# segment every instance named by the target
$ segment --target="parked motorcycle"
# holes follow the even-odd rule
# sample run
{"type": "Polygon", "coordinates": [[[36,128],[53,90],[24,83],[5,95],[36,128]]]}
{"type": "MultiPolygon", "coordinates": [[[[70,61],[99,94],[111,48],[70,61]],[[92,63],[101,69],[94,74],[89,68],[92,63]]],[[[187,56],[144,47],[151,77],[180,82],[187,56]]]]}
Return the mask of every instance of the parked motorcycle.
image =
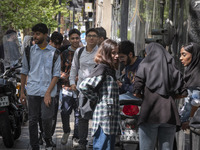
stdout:
{"type": "Polygon", "coordinates": [[[13,32],[13,30],[9,30],[9,32],[4,35],[2,40],[3,42],[3,51],[1,51],[2,57],[0,61],[3,67],[1,67],[0,82],[0,134],[3,138],[3,142],[6,147],[11,148],[14,144],[14,140],[19,138],[21,134],[22,114],[22,106],[19,102],[16,96],[16,94],[17,80],[15,71],[22,66],[15,66],[20,62],[19,60],[21,57],[17,40],[16,32],[13,32]]]}
{"type": "Polygon", "coordinates": [[[17,66],[19,67],[10,68],[5,71],[1,76],[0,74],[0,134],[3,138],[4,145],[9,148],[11,148],[14,144],[14,140],[18,139],[20,137],[21,133],[21,128],[23,117],[23,107],[21,103],[20,104],[16,96],[16,92],[17,82],[15,74],[15,69],[16,69],[22,66],[17,66]]]}
{"type": "Polygon", "coordinates": [[[13,146],[14,144],[14,140],[18,139],[20,137],[21,133],[21,126],[23,119],[23,114],[24,110],[22,104],[20,103],[19,102],[17,98],[16,93],[17,82],[15,74],[15,69],[19,68],[19,66],[6,70],[0,77],[0,134],[3,138],[4,145],[9,148],[13,146]]]}

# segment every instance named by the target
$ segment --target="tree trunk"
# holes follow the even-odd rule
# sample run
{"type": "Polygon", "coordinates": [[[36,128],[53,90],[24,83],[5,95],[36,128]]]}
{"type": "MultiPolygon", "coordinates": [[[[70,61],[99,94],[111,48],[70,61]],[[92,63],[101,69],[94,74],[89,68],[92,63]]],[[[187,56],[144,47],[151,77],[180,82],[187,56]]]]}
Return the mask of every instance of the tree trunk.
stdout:
{"type": "Polygon", "coordinates": [[[128,16],[129,4],[129,0],[122,0],[121,13],[121,20],[120,33],[121,41],[127,40],[127,34],[128,20],[128,16]]]}

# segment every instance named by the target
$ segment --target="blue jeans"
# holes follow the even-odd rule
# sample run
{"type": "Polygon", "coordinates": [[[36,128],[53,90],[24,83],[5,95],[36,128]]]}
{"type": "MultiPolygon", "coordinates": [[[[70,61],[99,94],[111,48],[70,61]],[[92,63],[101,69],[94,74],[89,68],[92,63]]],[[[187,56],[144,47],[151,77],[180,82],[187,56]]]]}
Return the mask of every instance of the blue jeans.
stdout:
{"type": "Polygon", "coordinates": [[[138,99],[138,100],[140,99],[132,95],[134,94],[129,92],[129,91],[123,94],[120,94],[119,96],[119,100],[127,100],[138,99]]]}
{"type": "Polygon", "coordinates": [[[173,150],[173,144],[175,136],[176,131],[176,127],[175,125],[167,124],[159,124],[141,123],[143,124],[139,125],[139,138],[140,150],[154,150],[156,143],[157,139],[158,140],[159,150],[173,150]]]}
{"type": "Polygon", "coordinates": [[[78,134],[78,128],[79,118],[78,105],[77,98],[75,98],[62,94],[62,99],[61,112],[61,116],[63,127],[63,128],[64,133],[69,133],[70,131],[70,116],[72,112],[73,109],[74,111],[74,119],[75,117],[74,126],[74,133],[73,138],[77,138],[79,137],[78,134]]]}
{"type": "Polygon", "coordinates": [[[115,148],[115,139],[116,135],[109,135],[105,134],[100,126],[99,126],[97,131],[95,132],[93,140],[93,150],[114,150],[115,148]]]}

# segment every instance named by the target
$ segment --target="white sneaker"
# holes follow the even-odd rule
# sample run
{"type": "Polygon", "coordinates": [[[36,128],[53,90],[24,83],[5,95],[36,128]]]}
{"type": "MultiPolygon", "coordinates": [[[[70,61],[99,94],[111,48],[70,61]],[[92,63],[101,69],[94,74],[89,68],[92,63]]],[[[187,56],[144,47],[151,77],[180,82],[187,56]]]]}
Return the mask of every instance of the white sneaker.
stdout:
{"type": "Polygon", "coordinates": [[[70,133],[64,133],[61,140],[61,144],[65,145],[68,141],[68,136],[69,138],[70,133]]]}
{"type": "Polygon", "coordinates": [[[79,142],[78,144],[79,139],[75,138],[73,138],[72,143],[72,147],[75,148],[79,146],[79,142]]]}

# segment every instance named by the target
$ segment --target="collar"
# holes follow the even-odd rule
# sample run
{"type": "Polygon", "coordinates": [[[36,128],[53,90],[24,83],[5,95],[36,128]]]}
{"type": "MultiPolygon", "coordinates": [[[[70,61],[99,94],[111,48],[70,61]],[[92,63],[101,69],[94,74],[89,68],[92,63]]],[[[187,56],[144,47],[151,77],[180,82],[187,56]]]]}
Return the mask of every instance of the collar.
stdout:
{"type": "Polygon", "coordinates": [[[98,49],[98,45],[97,45],[91,50],[93,51],[89,52],[86,50],[86,46],[85,48],[85,51],[88,53],[92,53],[98,49]]]}
{"type": "MultiPolygon", "coordinates": [[[[48,43],[45,49],[42,49],[45,50],[52,50],[50,49],[55,48],[50,45],[48,43]]],[[[37,50],[42,50],[38,45],[36,44],[35,43],[36,47],[37,50]]]]}
{"type": "Polygon", "coordinates": [[[74,52],[75,50],[71,48],[71,45],[70,47],[69,45],[68,50],[74,52]]]}

